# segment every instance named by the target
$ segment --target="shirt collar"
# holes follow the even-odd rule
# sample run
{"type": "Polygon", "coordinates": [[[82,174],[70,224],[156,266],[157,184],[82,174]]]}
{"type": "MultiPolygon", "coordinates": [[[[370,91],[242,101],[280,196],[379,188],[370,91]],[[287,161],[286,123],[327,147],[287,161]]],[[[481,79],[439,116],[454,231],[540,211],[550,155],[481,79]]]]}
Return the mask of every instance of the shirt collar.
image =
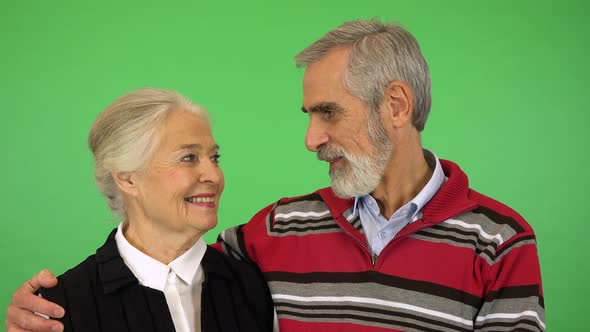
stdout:
{"type": "MultiPolygon", "coordinates": [[[[442,167],[438,158],[433,152],[423,149],[424,156],[428,165],[433,171],[431,178],[421,191],[408,203],[403,206],[409,206],[414,205],[415,207],[411,216],[410,220],[414,220],[421,211],[424,206],[433,198],[436,193],[445,182],[445,175],[442,169],[442,167]]],[[[360,202],[366,203],[370,200],[375,200],[371,195],[362,195],[360,196],[356,196],[354,200],[353,211],[353,216],[357,216],[360,202]]]]}
{"type": "Polygon", "coordinates": [[[205,241],[200,237],[193,246],[186,251],[181,255],[168,264],[172,270],[176,273],[176,275],[189,285],[192,285],[196,274],[201,263],[207,247],[205,241]]]}
{"type": "Polygon", "coordinates": [[[115,238],[119,251],[125,263],[137,278],[142,285],[158,290],[163,291],[165,287],[169,271],[172,269],[176,275],[188,284],[192,284],[193,280],[198,269],[207,247],[203,239],[199,239],[194,245],[181,255],[167,265],[160,262],[142,252],[129,243],[123,234],[123,222],[118,227],[115,238]]]}
{"type": "Polygon", "coordinates": [[[442,167],[438,158],[435,154],[425,149],[424,150],[424,155],[427,162],[430,167],[434,169],[431,178],[425,186],[411,202],[415,204],[417,208],[416,208],[412,217],[412,221],[426,204],[430,201],[445,182],[445,176],[442,167]]]}

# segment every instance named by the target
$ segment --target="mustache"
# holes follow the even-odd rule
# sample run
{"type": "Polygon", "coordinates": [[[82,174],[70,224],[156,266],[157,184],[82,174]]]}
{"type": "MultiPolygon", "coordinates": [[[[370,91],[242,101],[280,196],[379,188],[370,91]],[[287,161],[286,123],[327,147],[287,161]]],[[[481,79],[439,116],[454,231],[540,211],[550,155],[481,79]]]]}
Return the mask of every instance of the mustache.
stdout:
{"type": "Polygon", "coordinates": [[[346,157],[346,152],[341,148],[335,145],[331,144],[329,145],[324,145],[319,148],[317,154],[317,158],[320,160],[325,161],[329,161],[342,157],[346,157]]]}

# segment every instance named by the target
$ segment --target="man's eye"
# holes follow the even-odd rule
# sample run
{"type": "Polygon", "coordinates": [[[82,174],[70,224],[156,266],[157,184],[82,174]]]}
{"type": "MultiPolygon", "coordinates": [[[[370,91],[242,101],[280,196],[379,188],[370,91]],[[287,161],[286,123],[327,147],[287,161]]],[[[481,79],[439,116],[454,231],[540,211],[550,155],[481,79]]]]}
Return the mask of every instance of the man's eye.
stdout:
{"type": "Polygon", "coordinates": [[[218,164],[219,164],[220,159],[221,155],[220,154],[216,154],[212,156],[211,155],[211,159],[213,163],[218,164]]]}
{"type": "Polygon", "coordinates": [[[322,118],[327,119],[329,119],[333,117],[334,116],[334,112],[329,110],[323,110],[325,111],[321,111],[321,114],[322,118]]]}
{"type": "Polygon", "coordinates": [[[189,154],[187,155],[183,157],[182,157],[181,161],[184,162],[194,162],[196,159],[196,155],[192,154],[189,154]]]}

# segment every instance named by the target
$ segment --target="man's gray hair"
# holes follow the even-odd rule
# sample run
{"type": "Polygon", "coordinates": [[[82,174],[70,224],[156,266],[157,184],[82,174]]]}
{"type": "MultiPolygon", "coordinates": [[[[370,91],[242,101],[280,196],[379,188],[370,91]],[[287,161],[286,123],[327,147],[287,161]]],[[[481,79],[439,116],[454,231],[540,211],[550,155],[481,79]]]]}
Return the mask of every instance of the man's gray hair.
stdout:
{"type": "Polygon", "coordinates": [[[344,74],[346,87],[351,94],[361,99],[373,110],[379,110],[385,89],[391,81],[401,81],[410,87],[414,96],[413,125],[419,131],[423,131],[431,105],[431,83],[428,67],[416,40],[407,30],[396,24],[383,23],[376,19],[346,22],[337,28],[329,32],[317,41],[303,50],[294,58],[298,67],[304,67],[323,58],[326,54],[335,48],[342,47],[350,47],[351,51],[344,74]]]}
{"type": "Polygon", "coordinates": [[[112,172],[131,172],[141,169],[151,157],[159,141],[158,132],[167,115],[172,111],[179,110],[195,112],[208,120],[208,115],[205,109],[192,103],[189,99],[174,91],[151,88],[143,88],[127,94],[117,99],[99,114],[94,122],[89,134],[88,141],[89,147],[94,156],[95,166],[95,180],[100,191],[105,197],[112,212],[122,219],[126,218],[125,206],[122,195],[112,176],[112,172]]]}

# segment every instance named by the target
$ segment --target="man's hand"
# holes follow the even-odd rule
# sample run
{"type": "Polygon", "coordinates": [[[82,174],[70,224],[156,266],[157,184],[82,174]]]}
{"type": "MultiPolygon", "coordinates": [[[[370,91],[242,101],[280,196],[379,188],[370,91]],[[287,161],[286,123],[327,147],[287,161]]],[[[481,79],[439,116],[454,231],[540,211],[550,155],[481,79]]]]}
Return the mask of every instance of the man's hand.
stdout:
{"type": "Polygon", "coordinates": [[[48,288],[53,287],[57,284],[57,278],[48,270],[42,270],[18,288],[13,295],[12,300],[6,312],[7,314],[5,323],[7,332],[21,332],[25,331],[42,332],[54,332],[63,331],[63,325],[58,321],[44,318],[34,313],[43,314],[50,317],[56,318],[60,318],[64,316],[64,309],[58,305],[48,301],[36,295],[35,292],[42,287],[48,288]]]}

